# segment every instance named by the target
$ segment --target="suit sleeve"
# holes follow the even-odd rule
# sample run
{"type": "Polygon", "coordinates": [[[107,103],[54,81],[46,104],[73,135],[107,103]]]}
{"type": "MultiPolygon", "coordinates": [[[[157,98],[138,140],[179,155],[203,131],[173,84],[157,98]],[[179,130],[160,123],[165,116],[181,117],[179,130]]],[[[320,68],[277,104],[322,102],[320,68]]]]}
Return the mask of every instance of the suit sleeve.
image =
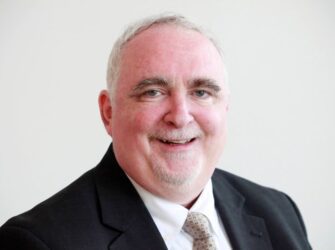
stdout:
{"type": "Polygon", "coordinates": [[[6,225],[1,228],[0,229],[0,249],[3,250],[25,250],[29,249],[40,250],[49,250],[50,248],[42,241],[29,231],[23,228],[14,226],[6,226],[6,225]]]}

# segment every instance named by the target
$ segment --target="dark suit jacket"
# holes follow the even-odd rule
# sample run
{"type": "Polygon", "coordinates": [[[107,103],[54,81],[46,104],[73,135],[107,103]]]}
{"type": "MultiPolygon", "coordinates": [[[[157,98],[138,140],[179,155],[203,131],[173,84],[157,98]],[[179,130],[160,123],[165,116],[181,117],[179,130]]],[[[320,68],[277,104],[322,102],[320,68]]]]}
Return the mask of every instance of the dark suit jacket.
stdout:
{"type": "MultiPolygon", "coordinates": [[[[111,249],[146,249],[166,249],[164,242],[149,213],[138,194],[116,161],[111,146],[97,167],[89,171],[67,187],[52,197],[25,213],[15,217],[6,222],[0,229],[0,250],[6,250],[13,249],[17,250],[44,249],[62,250],[111,249]]],[[[222,219],[233,249],[262,250],[279,249],[283,250],[300,249],[310,249],[302,219],[295,204],[283,193],[257,185],[241,178],[217,169],[212,177],[216,208],[222,219]]]]}

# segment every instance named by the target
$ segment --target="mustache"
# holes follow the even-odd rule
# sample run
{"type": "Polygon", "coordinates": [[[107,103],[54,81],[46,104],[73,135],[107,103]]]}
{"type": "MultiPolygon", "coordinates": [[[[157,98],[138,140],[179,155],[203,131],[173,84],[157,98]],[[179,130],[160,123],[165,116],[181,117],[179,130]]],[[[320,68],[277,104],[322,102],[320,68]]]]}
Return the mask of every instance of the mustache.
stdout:
{"type": "Polygon", "coordinates": [[[149,134],[149,138],[154,139],[173,140],[187,140],[200,137],[204,134],[203,133],[201,129],[196,127],[188,127],[190,128],[174,129],[160,129],[156,131],[151,134],[149,134]]]}

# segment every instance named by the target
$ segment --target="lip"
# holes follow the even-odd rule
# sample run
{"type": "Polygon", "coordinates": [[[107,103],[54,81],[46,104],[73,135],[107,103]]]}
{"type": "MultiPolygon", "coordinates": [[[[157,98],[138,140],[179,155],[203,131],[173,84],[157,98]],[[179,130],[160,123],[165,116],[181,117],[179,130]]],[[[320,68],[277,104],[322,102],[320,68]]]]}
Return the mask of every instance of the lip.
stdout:
{"type": "Polygon", "coordinates": [[[180,139],[168,139],[156,138],[156,140],[155,140],[160,146],[164,148],[164,150],[178,150],[178,151],[182,150],[186,150],[188,149],[196,143],[197,139],[195,136],[194,138],[180,139]]]}

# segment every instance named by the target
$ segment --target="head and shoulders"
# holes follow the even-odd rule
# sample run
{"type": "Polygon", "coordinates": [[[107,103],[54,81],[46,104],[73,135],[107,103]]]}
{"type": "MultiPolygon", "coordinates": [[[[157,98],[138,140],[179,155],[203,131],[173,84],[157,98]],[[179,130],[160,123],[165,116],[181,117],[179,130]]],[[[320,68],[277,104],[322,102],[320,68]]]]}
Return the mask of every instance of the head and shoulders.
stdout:
{"type": "MultiPolygon", "coordinates": [[[[230,191],[242,196],[239,192],[245,192],[251,199],[256,193],[260,202],[270,193],[270,197],[283,195],[275,191],[265,188],[221,170],[215,170],[224,150],[227,130],[226,123],[227,118],[229,90],[223,56],[216,42],[203,30],[179,15],[166,15],[147,19],[130,27],[115,44],[109,60],[107,75],[107,89],[102,91],[99,96],[100,114],[106,130],[113,140],[112,147],[109,151],[105,157],[96,169],[91,170],[67,188],[46,201],[21,218],[21,221],[36,219],[42,210],[52,213],[58,209],[57,216],[62,217],[62,208],[72,207],[76,202],[83,203],[96,199],[93,191],[99,170],[99,166],[122,169],[124,173],[122,180],[126,181],[126,175],[143,188],[154,195],[188,208],[192,206],[212,176],[214,187],[219,186],[230,191]]],[[[74,211],[65,211],[75,218],[78,214],[74,211]]],[[[107,183],[107,176],[99,175],[107,183]]]]}

